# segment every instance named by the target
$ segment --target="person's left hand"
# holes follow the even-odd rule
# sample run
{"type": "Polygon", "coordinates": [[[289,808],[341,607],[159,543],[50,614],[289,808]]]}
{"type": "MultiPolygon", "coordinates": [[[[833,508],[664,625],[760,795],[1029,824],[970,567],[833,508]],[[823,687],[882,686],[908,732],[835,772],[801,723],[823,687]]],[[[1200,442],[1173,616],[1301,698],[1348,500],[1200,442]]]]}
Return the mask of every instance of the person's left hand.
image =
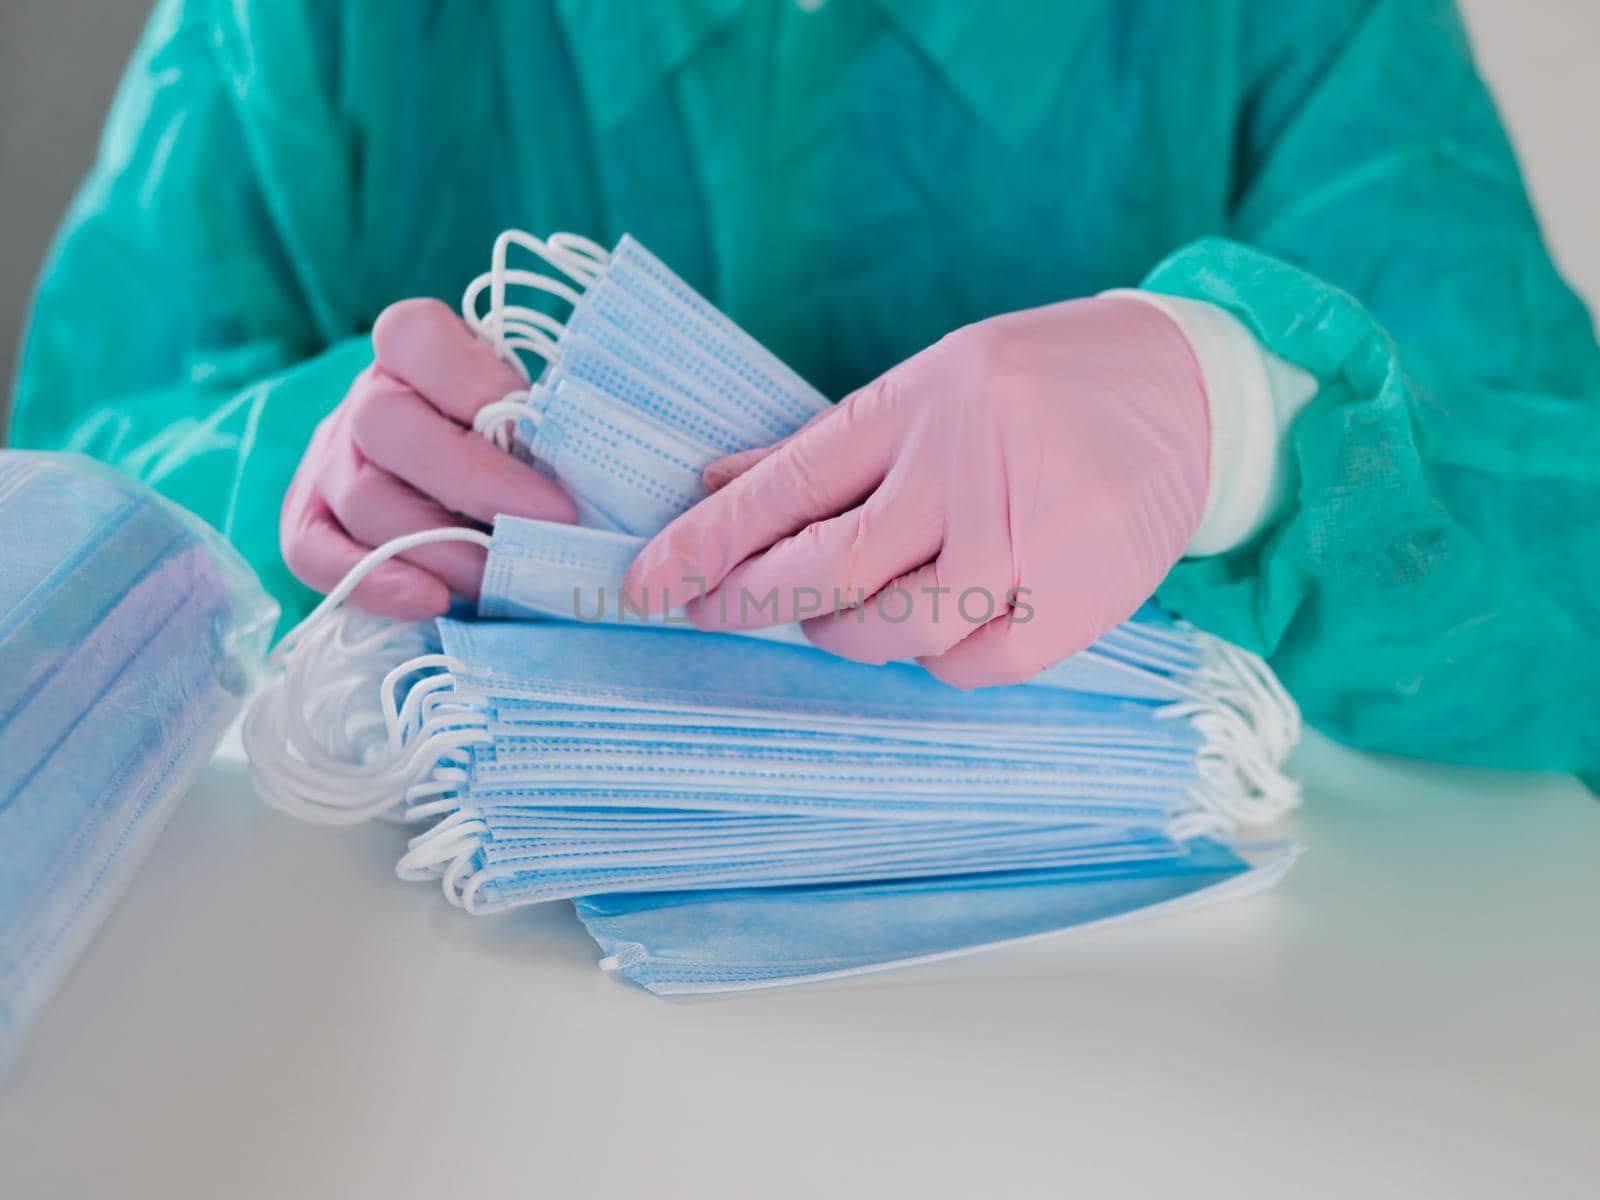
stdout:
{"type": "Polygon", "coordinates": [[[1110,295],[1008,314],[963,328],[902,363],[773,447],[720,459],[704,472],[713,494],[668,526],[639,554],[623,585],[630,596],[656,607],[689,601],[689,616],[702,629],[733,630],[804,619],[805,634],[819,647],[864,663],[914,658],[945,682],[966,688],[1023,681],[1084,647],[1130,615],[1153,593],[1198,527],[1208,494],[1209,416],[1201,370],[1183,333],[1165,313],[1137,299],[1110,295]]]}
{"type": "MultiPolygon", "coordinates": [[[[436,299],[416,298],[393,303],[380,314],[372,332],[374,363],[358,375],[337,407],[319,424],[287,490],[280,514],[280,546],[286,566],[303,584],[328,593],[371,549],[403,535],[463,525],[484,529],[501,513],[564,522],[576,520],[575,504],[552,479],[496,447],[471,429],[478,409],[526,386],[517,374],[470,331],[455,312],[436,299]]],[[[477,599],[486,552],[478,545],[454,542],[417,547],[374,568],[349,595],[349,603],[390,618],[419,621],[446,613],[454,595],[477,599]]]]}

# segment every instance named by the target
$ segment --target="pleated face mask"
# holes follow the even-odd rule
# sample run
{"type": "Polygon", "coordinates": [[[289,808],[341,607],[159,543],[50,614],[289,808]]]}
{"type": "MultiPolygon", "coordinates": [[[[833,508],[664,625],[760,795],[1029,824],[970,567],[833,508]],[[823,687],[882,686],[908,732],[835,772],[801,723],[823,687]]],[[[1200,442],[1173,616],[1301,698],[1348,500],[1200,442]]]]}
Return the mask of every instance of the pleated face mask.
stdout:
{"type": "Polygon", "coordinates": [[[553,391],[536,384],[525,399],[508,406],[517,409],[508,448],[556,478],[575,501],[583,527],[634,534],[653,534],[705,495],[700,473],[717,455],[641,415],[606,394],[572,380],[564,380],[553,391]]]}
{"type": "Polygon", "coordinates": [[[1050,686],[956,692],[913,667],[856,665],[809,649],[685,631],[532,622],[442,622],[439,643],[386,671],[363,713],[294,713],[284,692],[253,710],[245,731],[259,787],[272,803],[311,820],[339,822],[387,813],[436,822],[400,864],[406,878],[439,877],[452,900],[476,912],[598,892],[830,882],[1156,860],[1182,855],[1188,840],[1272,818],[1293,800],[1293,789],[1274,766],[1249,751],[1256,727],[1286,718],[1241,684],[1230,700],[1153,702],[1050,686]],[[762,818],[730,838],[706,837],[705,819],[762,818]],[[371,731],[361,744],[334,745],[340,727],[371,731]],[[669,821],[654,828],[638,822],[651,812],[669,821]]]}
{"type": "Polygon", "coordinates": [[[81,952],[239,708],[259,665],[277,611],[241,561],[216,535],[143,488],[101,466],[71,455],[0,452],[0,1061],[5,1056],[81,952]]]}
{"type": "Polygon", "coordinates": [[[547,241],[511,231],[496,241],[492,269],[470,284],[462,303],[467,322],[500,356],[531,380],[530,360],[543,363],[538,383],[480,411],[474,424],[500,445],[543,466],[574,496],[585,525],[650,535],[701,496],[699,472],[720,455],[777,441],[829,407],[825,398],[628,236],[610,254],[571,234],[555,234],[547,241]],[[513,248],[529,250],[561,273],[557,276],[510,268],[506,257],[513,248]],[[517,291],[542,293],[571,308],[565,321],[514,299],[517,291]]]}
{"type": "MultiPolygon", "coordinates": [[[[489,551],[477,611],[484,618],[548,618],[588,624],[683,626],[688,622],[680,611],[664,611],[659,596],[624,595],[621,582],[647,538],[557,523],[503,516],[496,521],[492,538],[482,540],[489,551]]],[[[1215,639],[1199,638],[1151,604],[1090,647],[1035,677],[1031,684],[1137,699],[1174,702],[1248,690],[1247,704],[1257,712],[1292,714],[1295,708],[1269,671],[1215,639]]],[[[798,625],[782,625],[721,635],[810,646],[798,625]]],[[[1269,754],[1282,754],[1298,735],[1298,726],[1287,715],[1283,723],[1267,722],[1261,730],[1269,754]]]]}
{"type": "Polygon", "coordinates": [[[1044,870],[1001,873],[979,879],[926,879],[799,888],[723,889],[584,897],[576,902],[577,912],[603,951],[602,967],[663,996],[740,991],[841,978],[892,967],[937,961],[983,949],[1061,935],[1137,915],[1153,915],[1235,898],[1273,886],[1291,864],[1297,852],[1285,841],[1230,848],[1202,838],[1173,858],[1073,865],[1044,870]]]}

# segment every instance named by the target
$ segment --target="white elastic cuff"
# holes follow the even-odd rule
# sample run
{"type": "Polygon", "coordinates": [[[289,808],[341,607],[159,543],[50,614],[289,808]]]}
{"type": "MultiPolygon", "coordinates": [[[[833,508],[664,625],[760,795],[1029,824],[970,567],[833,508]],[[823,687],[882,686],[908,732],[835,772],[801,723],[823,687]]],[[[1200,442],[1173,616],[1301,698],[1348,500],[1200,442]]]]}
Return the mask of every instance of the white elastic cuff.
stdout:
{"type": "Polygon", "coordinates": [[[1211,303],[1134,289],[1121,289],[1104,294],[1141,300],[1163,311],[1185,335],[1201,368],[1210,418],[1209,490],[1202,519],[1184,554],[1192,558],[1227,552],[1247,542],[1266,524],[1281,502],[1286,485],[1288,431],[1295,416],[1315,395],[1318,385],[1313,375],[1264,349],[1244,325],[1224,309],[1211,303]]]}

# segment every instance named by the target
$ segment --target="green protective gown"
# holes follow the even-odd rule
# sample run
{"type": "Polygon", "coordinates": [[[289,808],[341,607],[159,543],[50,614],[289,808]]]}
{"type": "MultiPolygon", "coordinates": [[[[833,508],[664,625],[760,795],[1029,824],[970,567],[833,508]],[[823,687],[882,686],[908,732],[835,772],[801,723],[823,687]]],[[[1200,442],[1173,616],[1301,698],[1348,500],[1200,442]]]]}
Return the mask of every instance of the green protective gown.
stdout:
{"type": "Polygon", "coordinates": [[[66,220],[41,284],[16,391],[15,444],[80,449],[123,467],[223,528],[295,616],[310,602],[277,554],[277,508],[308,437],[370,355],[365,332],[387,302],[421,293],[455,300],[503,227],[579,231],[606,242],[629,230],[825,391],[837,397],[961,324],[1005,311],[1139,283],[1222,305],[1322,385],[1293,427],[1290,497],[1263,536],[1232,553],[1178,565],[1158,597],[1195,623],[1268,655],[1316,725],[1357,746],[1477,763],[1569,769],[1600,767],[1600,359],[1588,313],[1552,267],[1501,125],[1448,0],[827,0],[817,9],[766,0],[163,0],[123,82],[96,165],[66,220]]]}

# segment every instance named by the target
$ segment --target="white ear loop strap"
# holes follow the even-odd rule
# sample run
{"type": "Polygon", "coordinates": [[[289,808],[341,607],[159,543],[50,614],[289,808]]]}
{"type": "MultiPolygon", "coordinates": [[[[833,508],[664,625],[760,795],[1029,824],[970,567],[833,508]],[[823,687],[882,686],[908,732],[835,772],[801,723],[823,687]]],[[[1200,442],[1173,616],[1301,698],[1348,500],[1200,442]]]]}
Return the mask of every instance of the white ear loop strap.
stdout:
{"type": "Polygon", "coordinates": [[[500,449],[509,450],[511,446],[512,432],[517,422],[526,419],[536,426],[543,417],[543,405],[534,402],[534,398],[541,390],[541,385],[536,384],[526,392],[514,392],[481,408],[474,416],[473,429],[481,435],[488,438],[500,449]]]}
{"type": "Polygon", "coordinates": [[[474,543],[486,549],[492,545],[490,535],[483,531],[461,527],[447,527],[420,531],[392,539],[363,556],[313,610],[310,614],[284,637],[271,656],[272,665],[281,665],[310,631],[318,628],[331,612],[342,604],[370,572],[383,563],[401,554],[421,546],[453,541],[474,543]]]}
{"type": "MultiPolygon", "coordinates": [[[[572,233],[554,233],[546,240],[518,230],[507,230],[495,240],[490,270],[470,281],[461,300],[461,313],[468,326],[526,381],[534,381],[520,354],[531,353],[550,365],[556,364],[565,323],[556,317],[532,307],[507,303],[507,287],[524,287],[554,296],[575,309],[583,300],[582,293],[598,279],[610,256],[595,242],[572,233]],[[511,247],[526,249],[561,272],[567,280],[507,266],[511,247]],[[478,304],[486,291],[489,295],[488,310],[480,315],[478,304]]],[[[474,429],[492,440],[499,449],[510,450],[513,422],[529,417],[537,421],[537,411],[520,393],[513,393],[479,411],[473,420],[474,429]]]]}
{"type": "Polygon", "coordinates": [[[284,671],[263,688],[248,712],[242,731],[256,786],[268,804],[319,823],[349,824],[389,813],[409,800],[417,786],[427,783],[442,753],[482,743],[488,738],[480,717],[462,709],[428,703],[443,685],[421,680],[403,706],[395,706],[394,691],[407,675],[459,667],[444,656],[424,654],[427,628],[340,610],[340,605],[375,567],[417,546],[454,541],[490,546],[489,534],[469,528],[440,528],[398,537],[367,553],[311,613],[284,638],[269,660],[284,671]]]}
{"type": "Polygon", "coordinates": [[[521,286],[551,294],[574,307],[581,303],[582,293],[598,279],[610,257],[607,252],[593,241],[571,233],[555,233],[546,240],[516,229],[501,233],[494,243],[490,270],[471,281],[462,296],[461,311],[467,325],[494,347],[498,355],[527,378],[529,374],[514,351],[525,350],[553,363],[564,324],[550,315],[525,306],[507,305],[506,287],[521,286]],[[571,281],[507,266],[510,248],[519,247],[533,253],[571,281]],[[479,316],[479,299],[486,290],[489,294],[488,313],[479,316]]]}
{"type": "Polygon", "coordinates": [[[523,305],[508,305],[504,299],[507,284],[526,287],[552,294],[574,307],[582,301],[581,294],[559,280],[548,276],[520,270],[507,271],[498,266],[472,279],[462,296],[462,316],[473,332],[490,343],[505,361],[515,366],[525,378],[528,374],[521,361],[507,351],[514,341],[551,363],[556,356],[556,342],[564,330],[564,323],[547,313],[523,305]],[[489,310],[481,316],[478,311],[479,299],[487,289],[490,294],[489,310]]]}

